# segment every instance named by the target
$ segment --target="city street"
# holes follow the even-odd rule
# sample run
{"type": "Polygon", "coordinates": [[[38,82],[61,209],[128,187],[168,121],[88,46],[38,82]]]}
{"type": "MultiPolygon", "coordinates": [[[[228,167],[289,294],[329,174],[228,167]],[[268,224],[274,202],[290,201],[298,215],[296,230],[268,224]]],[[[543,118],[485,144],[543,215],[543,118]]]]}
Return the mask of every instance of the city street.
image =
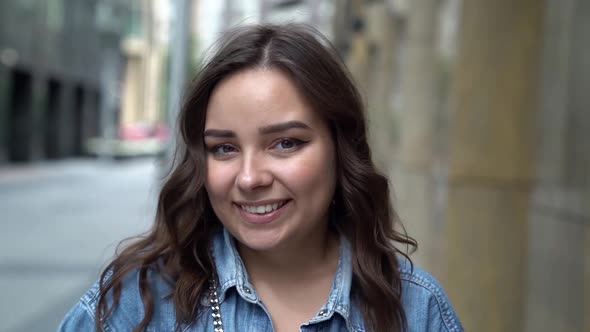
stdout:
{"type": "Polygon", "coordinates": [[[77,302],[84,292],[97,278],[100,270],[113,254],[116,246],[121,239],[144,231],[152,223],[158,186],[156,162],[152,159],[136,159],[123,161],[93,160],[81,159],[19,166],[13,165],[0,167],[0,332],[21,332],[54,331],[66,312],[77,302]]]}

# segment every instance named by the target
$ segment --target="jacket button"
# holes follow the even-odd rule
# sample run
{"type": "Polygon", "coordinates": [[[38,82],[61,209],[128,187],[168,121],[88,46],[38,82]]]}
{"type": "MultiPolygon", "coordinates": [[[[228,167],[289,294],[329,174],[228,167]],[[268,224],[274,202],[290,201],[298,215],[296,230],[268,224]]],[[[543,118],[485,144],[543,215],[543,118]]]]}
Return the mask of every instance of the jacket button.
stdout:
{"type": "Polygon", "coordinates": [[[323,309],[318,313],[320,317],[321,316],[325,316],[327,314],[327,310],[323,309]]]}
{"type": "Polygon", "coordinates": [[[244,288],[242,288],[245,293],[247,294],[251,294],[251,289],[249,287],[245,286],[242,287],[244,288]]]}

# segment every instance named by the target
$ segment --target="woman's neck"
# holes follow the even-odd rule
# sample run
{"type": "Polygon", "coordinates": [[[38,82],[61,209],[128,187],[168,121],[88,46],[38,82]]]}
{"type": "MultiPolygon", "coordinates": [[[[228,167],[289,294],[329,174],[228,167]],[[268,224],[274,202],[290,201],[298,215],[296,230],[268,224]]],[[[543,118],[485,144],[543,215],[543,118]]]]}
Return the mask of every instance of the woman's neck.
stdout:
{"type": "Polygon", "coordinates": [[[266,282],[296,280],[308,280],[327,273],[333,273],[336,269],[339,251],[339,243],[337,234],[327,228],[322,232],[316,232],[313,236],[304,238],[299,241],[290,241],[279,248],[274,248],[268,251],[258,251],[252,250],[238,243],[238,249],[249,275],[250,280],[253,284],[258,280],[263,280],[266,282]]]}

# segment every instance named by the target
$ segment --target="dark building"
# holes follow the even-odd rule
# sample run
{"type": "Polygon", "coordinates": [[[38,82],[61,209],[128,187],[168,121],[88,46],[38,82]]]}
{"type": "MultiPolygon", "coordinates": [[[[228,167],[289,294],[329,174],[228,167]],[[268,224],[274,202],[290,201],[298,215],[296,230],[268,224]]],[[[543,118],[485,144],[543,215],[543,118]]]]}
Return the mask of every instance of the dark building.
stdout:
{"type": "Polygon", "coordinates": [[[120,49],[120,40],[130,27],[133,13],[131,2],[120,0],[19,0],[0,2],[0,163],[13,162],[24,162],[80,155],[84,153],[84,143],[87,138],[102,135],[116,118],[119,77],[123,60],[120,49]]]}

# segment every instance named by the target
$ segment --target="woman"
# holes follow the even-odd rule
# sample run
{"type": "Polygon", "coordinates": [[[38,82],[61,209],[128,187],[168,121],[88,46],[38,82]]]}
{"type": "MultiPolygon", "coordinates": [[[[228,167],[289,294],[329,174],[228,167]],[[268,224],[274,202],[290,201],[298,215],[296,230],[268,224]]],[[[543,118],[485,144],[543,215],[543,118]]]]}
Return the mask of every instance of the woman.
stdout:
{"type": "Polygon", "coordinates": [[[60,326],[60,331],[174,331],[463,331],[444,293],[433,278],[412,265],[399,246],[414,249],[417,242],[395,230],[397,222],[389,200],[388,179],[377,172],[371,159],[361,97],[335,53],[318,33],[301,25],[240,27],[225,35],[217,50],[200,72],[186,99],[179,118],[181,139],[178,164],[161,190],[153,229],[124,249],[104,271],[99,281],[68,314],[60,326]]]}

